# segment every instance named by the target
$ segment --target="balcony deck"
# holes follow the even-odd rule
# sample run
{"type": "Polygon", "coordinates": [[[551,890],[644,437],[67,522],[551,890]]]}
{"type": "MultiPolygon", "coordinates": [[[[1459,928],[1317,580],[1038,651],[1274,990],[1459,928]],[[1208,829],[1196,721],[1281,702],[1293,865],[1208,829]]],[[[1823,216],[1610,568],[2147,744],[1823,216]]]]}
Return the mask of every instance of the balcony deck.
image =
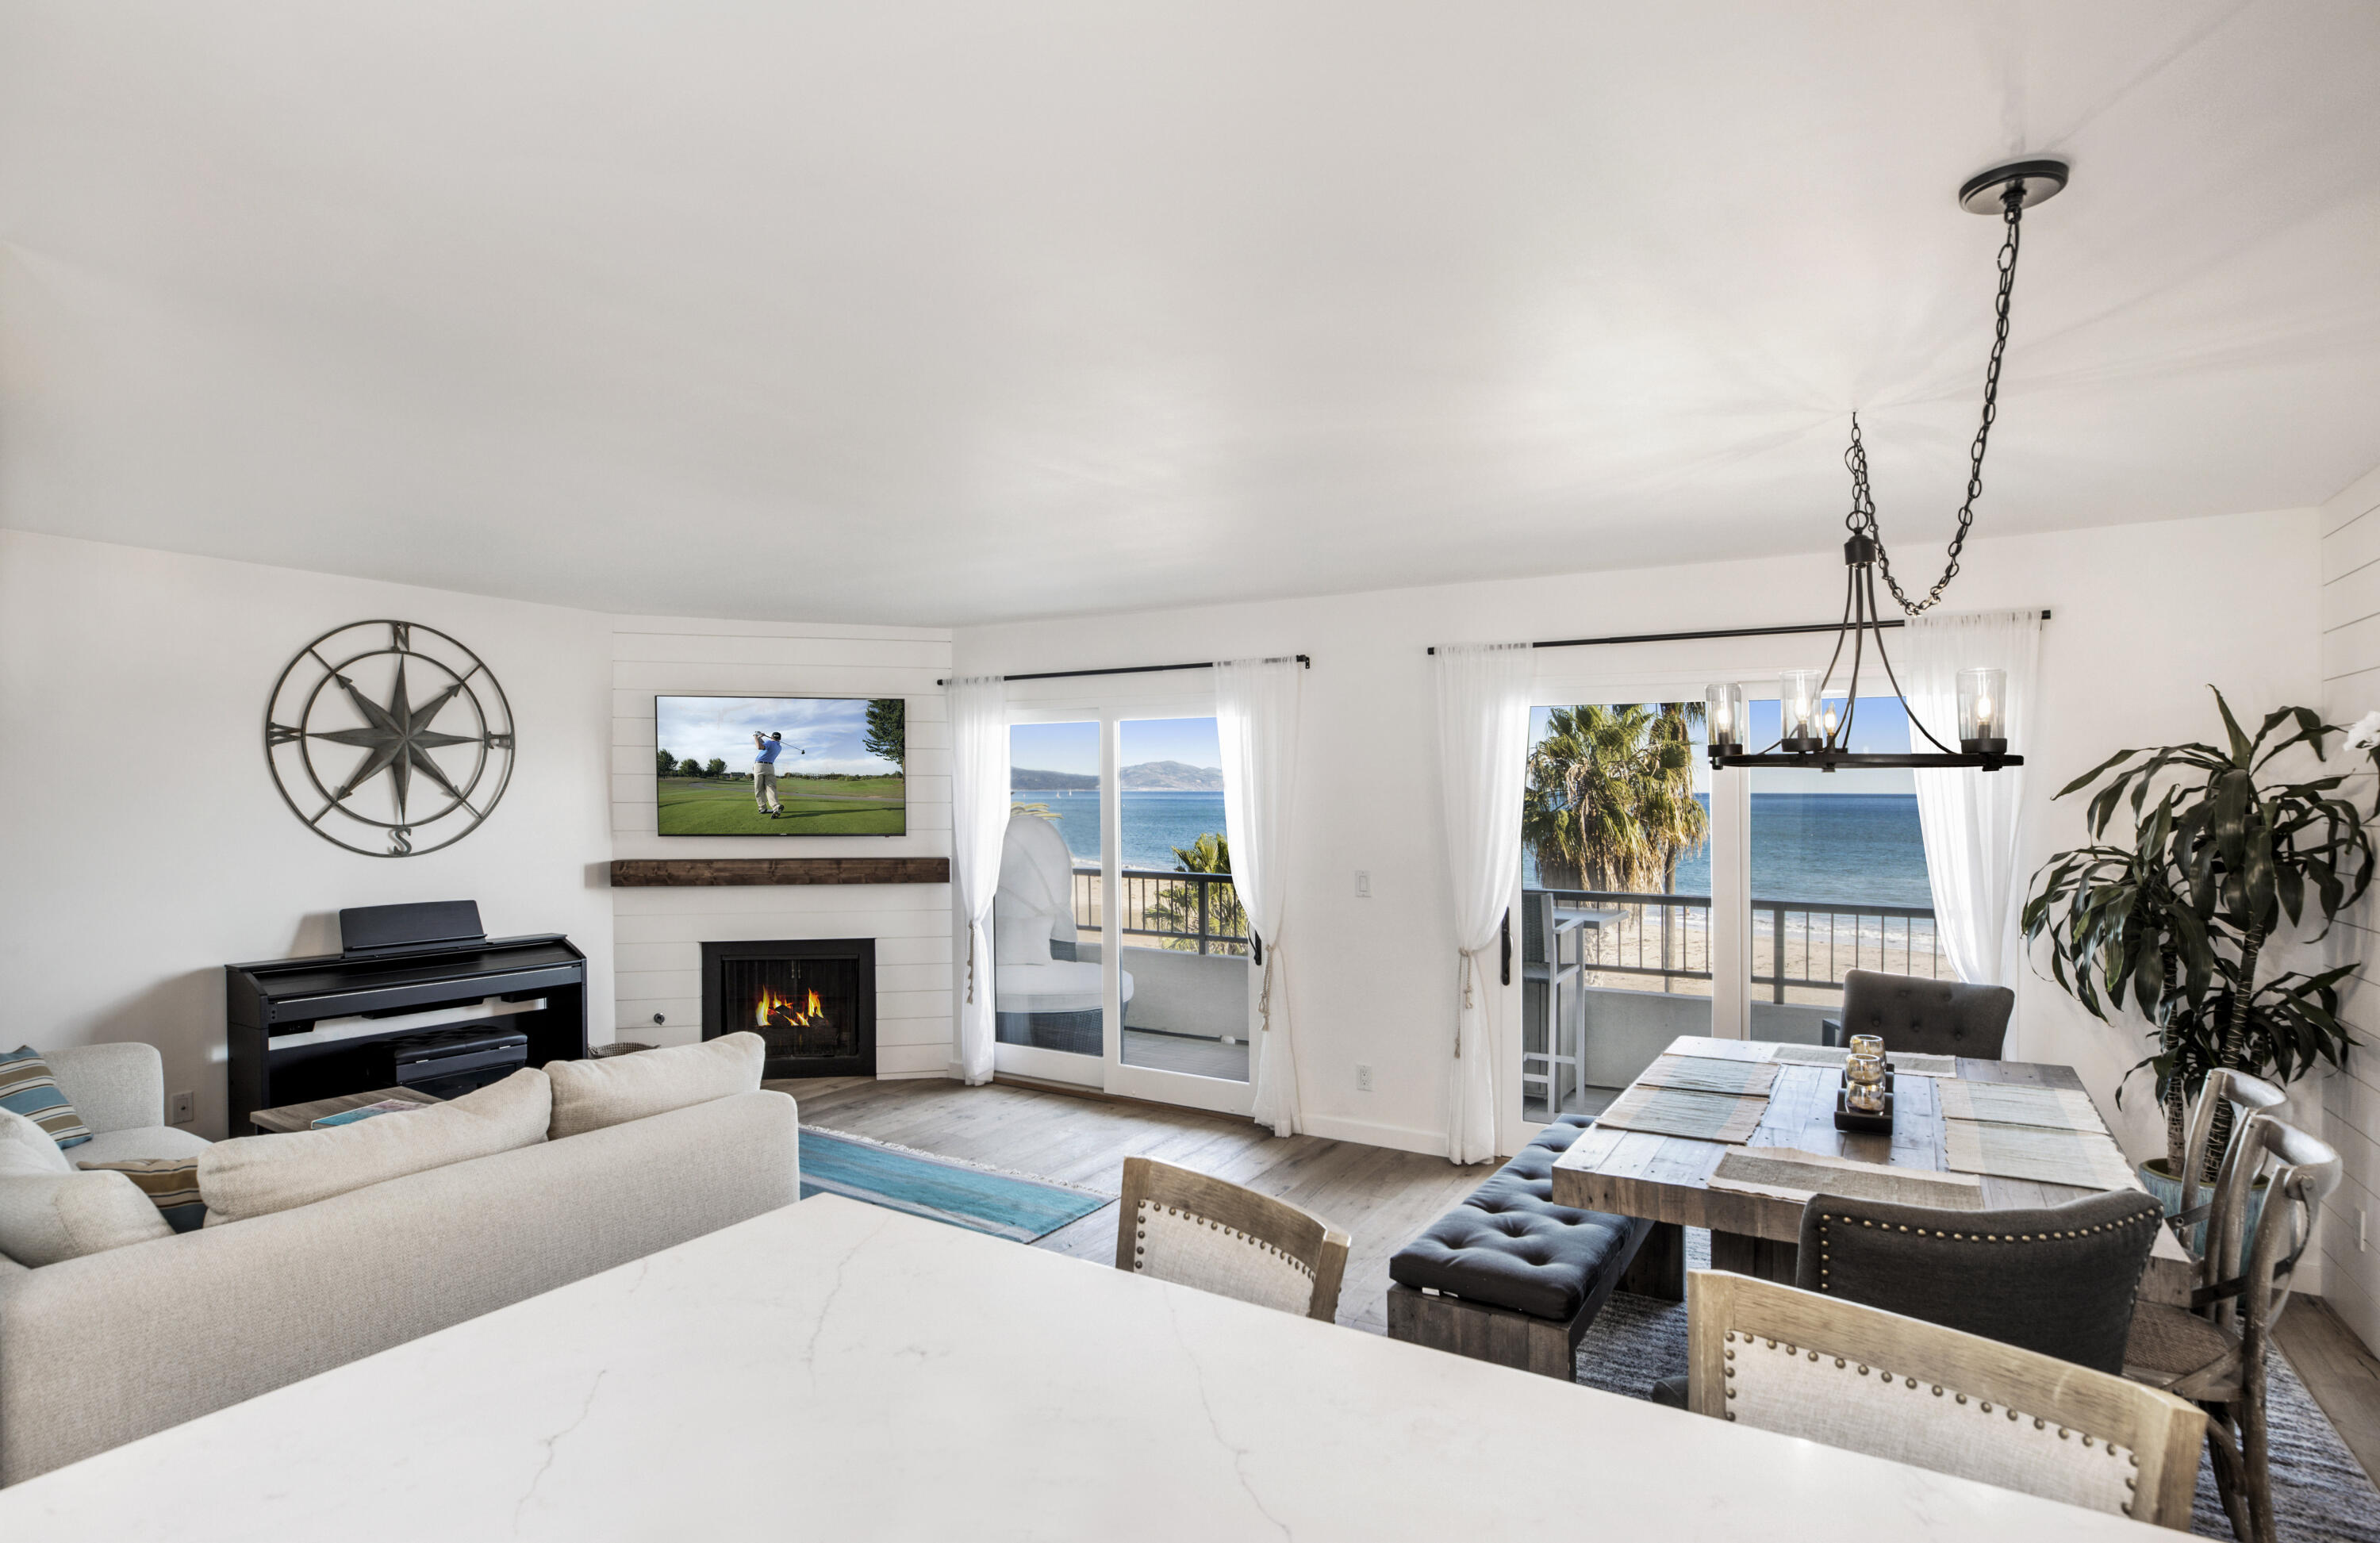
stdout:
{"type": "MultiPolygon", "coordinates": [[[[1125,1006],[1122,1059],[1132,1065],[1241,1082],[1249,1079],[1248,977],[1256,954],[1230,875],[1124,868],[1119,872],[1123,969],[1134,980],[1134,997],[1125,1006]]],[[[1099,867],[1077,865],[1075,871],[1075,959],[1094,962],[1101,957],[1103,881],[1099,867]]],[[[1043,1022],[1044,1014],[1015,1024],[1003,1014],[1002,1039],[1056,1050],[1096,1051],[1098,1024],[1043,1022]]]]}
{"type": "MultiPolygon", "coordinates": [[[[1548,1090],[1559,1090],[1562,1112],[1597,1113],[1678,1035],[1710,1032],[1710,896],[1528,888],[1517,922],[1516,953],[1525,965],[1524,1034],[1526,1117],[1548,1118],[1548,1090]],[[1553,992],[1555,1054],[1576,1057],[1578,1064],[1547,1064],[1549,983],[1553,992]],[[1543,907],[1553,908],[1551,967],[1543,907]]],[[[1753,1039],[1818,1043],[1821,1021],[1840,1007],[1844,973],[1853,967],[1953,980],[1930,907],[1754,898],[1753,1039]]]]}

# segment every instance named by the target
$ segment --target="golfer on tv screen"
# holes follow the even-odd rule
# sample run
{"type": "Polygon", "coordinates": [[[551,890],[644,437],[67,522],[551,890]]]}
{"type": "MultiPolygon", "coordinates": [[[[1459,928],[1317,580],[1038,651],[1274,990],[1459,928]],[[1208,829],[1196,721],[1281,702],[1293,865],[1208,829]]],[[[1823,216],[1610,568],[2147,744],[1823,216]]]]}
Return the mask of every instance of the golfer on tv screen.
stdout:
{"type": "MultiPolygon", "coordinates": [[[[771,732],[764,735],[757,731],[753,736],[757,751],[754,790],[757,808],[760,813],[771,820],[783,813],[777,792],[776,763],[783,747],[782,732],[771,732]]],[[[797,748],[795,754],[805,753],[797,748]]]]}

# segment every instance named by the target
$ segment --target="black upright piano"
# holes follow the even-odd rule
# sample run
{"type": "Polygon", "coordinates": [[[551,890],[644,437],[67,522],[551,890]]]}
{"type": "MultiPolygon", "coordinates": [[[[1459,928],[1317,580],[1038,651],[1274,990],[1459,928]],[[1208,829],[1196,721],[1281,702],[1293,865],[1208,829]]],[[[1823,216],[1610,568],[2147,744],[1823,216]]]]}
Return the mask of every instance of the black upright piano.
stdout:
{"type": "Polygon", "coordinates": [[[527,1065],[587,1055],[587,971],[584,954],[561,933],[492,939],[483,934],[474,901],[354,908],[341,912],[342,954],[226,966],[230,1136],[247,1136],[253,1111],[388,1087],[392,1042],[437,1029],[443,1021],[499,1026],[527,1036],[527,1065]],[[491,1007],[501,1015],[492,1019],[467,1017],[468,1009],[491,1007]]]}

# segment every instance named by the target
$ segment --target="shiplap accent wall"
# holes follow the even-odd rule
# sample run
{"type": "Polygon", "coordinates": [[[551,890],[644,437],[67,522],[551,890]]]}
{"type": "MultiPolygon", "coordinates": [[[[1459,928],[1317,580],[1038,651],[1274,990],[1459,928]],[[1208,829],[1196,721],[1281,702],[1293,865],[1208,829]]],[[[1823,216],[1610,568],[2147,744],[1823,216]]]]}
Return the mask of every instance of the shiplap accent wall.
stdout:
{"type": "MultiPolygon", "coordinates": [[[[2325,1075],[2323,1087],[2323,1134],[2342,1154],[2347,1175],[2323,1227],[2322,1293],[2368,1346],[2380,1346],[2380,898],[2367,897],[2334,940],[2341,958],[2361,957],[2364,967],[2350,981],[2342,1014],[2364,1047],[2350,1055],[2348,1070],[2325,1075]]],[[[2380,468],[2376,468],[2321,507],[2323,711],[2330,722],[2343,725],[2380,707],[2380,468]]],[[[2368,766],[2345,789],[2364,808],[2371,808],[2375,787],[2368,766]]]]}
{"type": "MultiPolygon", "coordinates": [[[[950,673],[950,634],[932,630],[641,617],[616,619],[613,632],[612,818],[615,858],[808,856],[947,857],[951,854],[951,744],[943,691],[935,682],[950,673]],[[653,698],[677,694],[904,697],[907,702],[908,833],[901,838],[662,838],[656,832],[653,698]]],[[[951,890],[944,884],[613,889],[618,1039],[661,1044],[692,1043],[700,1032],[699,943],[708,941],[868,937],[876,939],[880,1076],[943,1076],[950,1062],[953,1024],[951,890]]]]}

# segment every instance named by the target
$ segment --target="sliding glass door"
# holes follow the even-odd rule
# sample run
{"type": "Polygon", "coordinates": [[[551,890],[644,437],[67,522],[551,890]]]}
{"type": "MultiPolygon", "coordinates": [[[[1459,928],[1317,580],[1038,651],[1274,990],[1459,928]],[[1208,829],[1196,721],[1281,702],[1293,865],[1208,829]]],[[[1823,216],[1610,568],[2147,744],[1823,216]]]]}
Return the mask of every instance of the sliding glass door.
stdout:
{"type": "Polygon", "coordinates": [[[1124,1006],[1120,1060],[1137,1072],[1171,1072],[1244,1087],[1249,1080],[1248,1011],[1251,946],[1247,924],[1232,881],[1216,721],[1210,717],[1124,720],[1118,724],[1119,913],[1123,969],[1134,987],[1124,1006]]]}
{"type": "MultiPolygon", "coordinates": [[[[1747,833],[1749,889],[1742,978],[1746,987],[1748,1035],[1755,1039],[1819,1043],[1825,1021],[1839,1017],[1845,974],[1854,968],[1946,979],[1956,978],[1939,948],[1912,772],[1900,770],[1813,771],[1756,768],[1748,772],[1747,833]]],[[[1905,753],[1911,748],[1908,718],[1899,699],[1888,696],[1825,703],[1827,713],[1850,715],[1852,749],[1869,753],[1905,753]]],[[[1778,737],[1779,704],[1773,696],[1750,701],[1753,741],[1764,745],[1778,737]]]]}
{"type": "Polygon", "coordinates": [[[1102,704],[1092,714],[1026,708],[1011,730],[1011,816],[994,917],[999,970],[995,1064],[1002,1071],[1209,1110],[1245,1113],[1252,1106],[1249,1034],[1256,947],[1232,885],[1215,721],[1210,714],[1102,704]]]}
{"type": "Polygon", "coordinates": [[[1522,892],[1512,921],[1521,983],[1520,1074],[1524,1120],[1536,1124],[1560,1112],[1597,1113],[1677,1036],[1713,1033],[1710,775],[1700,753],[1700,702],[1582,700],[1533,709],[1524,805],[1522,892]]]}
{"type": "MultiPolygon", "coordinates": [[[[1558,1112],[1596,1112],[1680,1034],[1815,1043],[1840,1012],[1844,977],[1854,967],[1949,980],[1954,974],[1939,948],[1912,780],[1907,771],[1813,772],[1708,768],[1700,699],[1705,682],[1743,681],[1751,711],[1743,742],[1761,749],[1779,738],[1779,678],[1783,669],[1806,665],[1803,638],[1783,637],[1539,652],[1523,811],[1523,873],[1512,917],[1518,1027],[1501,1040],[1517,1070],[1503,1076],[1508,1118],[1522,1136],[1558,1112]]],[[[1851,724],[1853,749],[1905,753],[1911,730],[1899,700],[1888,695],[1825,704],[1851,724]]]]}
{"type": "Polygon", "coordinates": [[[1089,1084],[1100,1082],[1105,1053],[1106,984],[1101,965],[1101,868],[1103,842],[1099,774],[1101,727],[1098,721],[1014,724],[1010,730],[1011,809],[994,910],[996,1067],[1021,1075],[1089,1084]]]}

